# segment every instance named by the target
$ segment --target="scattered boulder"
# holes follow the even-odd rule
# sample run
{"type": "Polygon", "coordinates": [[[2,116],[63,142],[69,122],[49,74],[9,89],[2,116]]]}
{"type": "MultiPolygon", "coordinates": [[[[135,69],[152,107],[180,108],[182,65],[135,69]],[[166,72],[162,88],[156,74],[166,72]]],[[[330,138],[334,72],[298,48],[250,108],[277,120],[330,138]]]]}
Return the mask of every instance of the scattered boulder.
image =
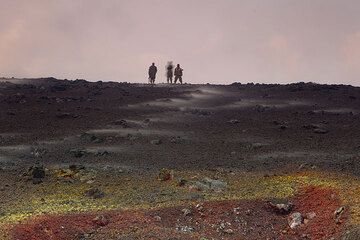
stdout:
{"type": "Polygon", "coordinates": [[[289,221],[289,225],[291,229],[294,229],[298,227],[302,224],[303,220],[303,218],[301,214],[302,213],[296,212],[292,214],[291,215],[289,221]]]}
{"type": "Polygon", "coordinates": [[[269,204],[270,208],[274,211],[279,214],[289,214],[293,208],[293,204],[289,202],[287,203],[275,203],[269,202],[269,204]]]}

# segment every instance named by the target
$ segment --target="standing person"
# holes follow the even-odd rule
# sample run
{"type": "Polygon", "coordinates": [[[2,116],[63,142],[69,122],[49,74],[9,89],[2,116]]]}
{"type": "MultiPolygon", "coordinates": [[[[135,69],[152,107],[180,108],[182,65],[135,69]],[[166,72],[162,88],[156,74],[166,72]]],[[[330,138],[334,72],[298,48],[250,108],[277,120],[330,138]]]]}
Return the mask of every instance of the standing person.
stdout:
{"type": "Polygon", "coordinates": [[[183,70],[180,66],[180,64],[177,64],[177,68],[176,66],[174,73],[175,77],[174,81],[175,85],[178,79],[181,85],[182,83],[183,70]]]}
{"type": "Polygon", "coordinates": [[[167,79],[167,83],[172,83],[173,79],[173,69],[174,67],[171,61],[169,61],[166,67],[166,71],[167,71],[166,75],[167,79]]]}
{"type": "Polygon", "coordinates": [[[155,63],[151,63],[153,64],[149,67],[149,71],[148,72],[150,84],[154,84],[155,82],[156,75],[157,71],[157,66],[156,68],[155,63]]]}

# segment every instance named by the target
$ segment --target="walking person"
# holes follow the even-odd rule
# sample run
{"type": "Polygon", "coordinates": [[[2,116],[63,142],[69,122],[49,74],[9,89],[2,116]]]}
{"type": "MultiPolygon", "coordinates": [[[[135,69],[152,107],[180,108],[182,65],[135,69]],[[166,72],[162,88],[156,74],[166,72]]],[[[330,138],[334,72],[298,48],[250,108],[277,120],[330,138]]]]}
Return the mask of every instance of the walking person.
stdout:
{"type": "Polygon", "coordinates": [[[181,85],[183,82],[182,83],[183,70],[180,66],[180,64],[177,64],[177,68],[176,66],[174,73],[175,77],[174,82],[176,85],[177,81],[178,79],[181,85]]]}
{"type": "Polygon", "coordinates": [[[156,68],[155,63],[152,63],[152,64],[149,68],[148,72],[150,84],[154,84],[155,82],[156,75],[157,71],[157,66],[156,68]]]}

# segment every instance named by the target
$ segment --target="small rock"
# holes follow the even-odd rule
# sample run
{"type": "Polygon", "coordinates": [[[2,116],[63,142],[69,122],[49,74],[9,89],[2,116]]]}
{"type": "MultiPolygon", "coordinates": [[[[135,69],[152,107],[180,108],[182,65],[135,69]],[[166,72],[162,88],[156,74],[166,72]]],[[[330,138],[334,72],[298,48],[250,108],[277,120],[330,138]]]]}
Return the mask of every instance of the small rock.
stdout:
{"type": "Polygon", "coordinates": [[[178,186],[182,187],[186,185],[188,181],[185,179],[180,179],[177,184],[178,186]]]}
{"type": "Polygon", "coordinates": [[[234,230],[229,228],[230,229],[226,229],[222,230],[223,233],[230,234],[234,234],[234,230]]]}
{"type": "Polygon", "coordinates": [[[317,128],[313,130],[314,133],[321,134],[325,134],[329,132],[329,130],[322,128],[317,128]]]}
{"type": "Polygon", "coordinates": [[[73,171],[71,172],[75,172],[75,173],[85,169],[85,166],[84,166],[80,164],[79,165],[75,164],[71,164],[70,166],[69,164],[69,170],[73,171]]]}
{"type": "Polygon", "coordinates": [[[44,181],[40,178],[34,178],[33,177],[32,182],[34,185],[42,183],[44,181]]]}
{"type": "Polygon", "coordinates": [[[321,125],[317,124],[310,124],[306,125],[303,125],[303,128],[306,129],[311,130],[309,129],[314,129],[321,128],[321,125]]]}
{"type": "Polygon", "coordinates": [[[180,226],[176,228],[177,230],[177,231],[186,233],[190,233],[195,231],[195,228],[188,226],[180,226]]]}
{"type": "Polygon", "coordinates": [[[279,129],[284,130],[286,130],[288,127],[285,125],[281,125],[280,124],[279,129]]]}
{"type": "Polygon", "coordinates": [[[204,178],[204,179],[200,181],[196,181],[192,186],[192,188],[194,188],[200,191],[205,190],[221,191],[227,188],[227,183],[220,180],[216,180],[209,178],[204,178]]]}
{"type": "Polygon", "coordinates": [[[195,206],[196,210],[200,212],[204,210],[204,207],[202,203],[200,203],[195,206]]]}
{"type": "Polygon", "coordinates": [[[182,209],[182,212],[184,216],[189,216],[193,213],[192,212],[190,209],[186,208],[183,208],[185,209],[182,209]]]}
{"type": "Polygon", "coordinates": [[[47,150],[42,148],[34,148],[33,150],[32,148],[31,154],[36,158],[40,158],[44,155],[46,154],[47,150]]]}
{"type": "Polygon", "coordinates": [[[221,222],[219,227],[218,230],[219,231],[223,233],[229,234],[233,234],[235,232],[230,228],[231,224],[230,222],[221,222]]]}
{"type": "MultiPolygon", "coordinates": [[[[302,234],[300,237],[303,239],[311,239],[311,236],[308,234],[302,234]]],[[[328,239],[331,240],[335,240],[333,239],[328,239]]]]}
{"type": "Polygon", "coordinates": [[[202,194],[191,192],[190,192],[186,195],[186,199],[191,200],[195,200],[204,199],[204,195],[202,194]]]}
{"type": "Polygon", "coordinates": [[[103,215],[100,215],[96,217],[92,220],[95,225],[99,227],[103,227],[109,224],[109,219],[108,217],[103,215]]]}
{"type": "Polygon", "coordinates": [[[280,214],[286,214],[290,213],[293,207],[293,204],[289,202],[290,203],[275,203],[269,202],[269,206],[276,212],[280,214]]]}
{"type": "Polygon", "coordinates": [[[157,139],[153,140],[151,140],[150,143],[154,145],[159,145],[163,142],[161,140],[157,139]]]}
{"type": "Polygon", "coordinates": [[[162,218],[161,217],[157,215],[158,216],[154,216],[155,221],[160,222],[162,221],[162,218]]]}
{"type": "Polygon", "coordinates": [[[32,178],[38,178],[40,179],[45,178],[45,170],[43,166],[36,166],[32,167],[32,178]]]}
{"type": "Polygon", "coordinates": [[[232,119],[228,121],[228,123],[235,124],[242,122],[241,121],[237,119],[232,119]]]}
{"type": "Polygon", "coordinates": [[[337,224],[340,224],[342,222],[341,219],[343,212],[344,214],[345,208],[346,207],[342,206],[341,207],[337,209],[334,213],[334,219],[337,224]]]}
{"type": "Polygon", "coordinates": [[[82,133],[84,134],[81,134],[80,138],[85,141],[95,143],[100,143],[104,142],[104,139],[96,136],[92,134],[86,133],[82,133]]]}
{"type": "Polygon", "coordinates": [[[291,229],[294,229],[298,227],[302,224],[303,220],[303,218],[301,214],[302,213],[296,212],[292,214],[291,214],[290,218],[289,225],[291,229]]]}
{"type": "Polygon", "coordinates": [[[77,149],[71,149],[70,152],[71,153],[73,157],[78,158],[80,158],[86,155],[86,151],[85,150],[77,149]]]}
{"type": "Polygon", "coordinates": [[[181,138],[179,137],[174,137],[170,139],[170,142],[176,144],[181,142],[181,138]]]}
{"type": "Polygon", "coordinates": [[[306,213],[306,218],[308,219],[312,219],[316,217],[316,213],[314,212],[308,212],[310,213],[306,213]]]}
{"type": "Polygon", "coordinates": [[[106,156],[110,154],[111,153],[105,150],[98,150],[95,154],[95,156],[106,156]]]}
{"type": "Polygon", "coordinates": [[[32,183],[34,184],[38,184],[42,183],[44,178],[45,178],[45,170],[43,166],[34,166],[29,169],[32,179],[32,183]]]}
{"type": "Polygon", "coordinates": [[[60,114],[56,114],[56,117],[60,119],[67,119],[74,118],[78,118],[81,116],[77,115],[68,113],[58,113],[60,114]]]}
{"type": "Polygon", "coordinates": [[[121,120],[117,120],[112,123],[115,125],[116,125],[120,126],[124,128],[129,128],[130,127],[126,120],[122,119],[121,120]]]}
{"type": "Polygon", "coordinates": [[[241,208],[239,207],[237,207],[233,209],[234,214],[239,215],[241,212],[241,208]]]}
{"type": "Polygon", "coordinates": [[[92,188],[90,189],[85,192],[85,196],[89,197],[90,198],[96,199],[103,198],[105,196],[104,192],[103,192],[100,190],[96,188],[92,188]]]}
{"type": "Polygon", "coordinates": [[[174,176],[172,175],[174,175],[172,170],[166,169],[161,169],[159,173],[158,178],[161,181],[165,181],[172,180],[174,176]]]}

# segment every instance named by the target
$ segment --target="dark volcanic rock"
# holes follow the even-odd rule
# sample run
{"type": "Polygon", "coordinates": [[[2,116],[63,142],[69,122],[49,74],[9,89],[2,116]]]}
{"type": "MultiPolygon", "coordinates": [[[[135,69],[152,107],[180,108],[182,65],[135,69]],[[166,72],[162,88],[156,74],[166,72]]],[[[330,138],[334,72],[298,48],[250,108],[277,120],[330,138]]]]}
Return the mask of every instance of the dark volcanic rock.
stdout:
{"type": "Polygon", "coordinates": [[[105,196],[104,192],[103,192],[97,188],[92,188],[90,189],[85,192],[85,196],[89,197],[90,198],[96,199],[103,198],[105,196]]]}

